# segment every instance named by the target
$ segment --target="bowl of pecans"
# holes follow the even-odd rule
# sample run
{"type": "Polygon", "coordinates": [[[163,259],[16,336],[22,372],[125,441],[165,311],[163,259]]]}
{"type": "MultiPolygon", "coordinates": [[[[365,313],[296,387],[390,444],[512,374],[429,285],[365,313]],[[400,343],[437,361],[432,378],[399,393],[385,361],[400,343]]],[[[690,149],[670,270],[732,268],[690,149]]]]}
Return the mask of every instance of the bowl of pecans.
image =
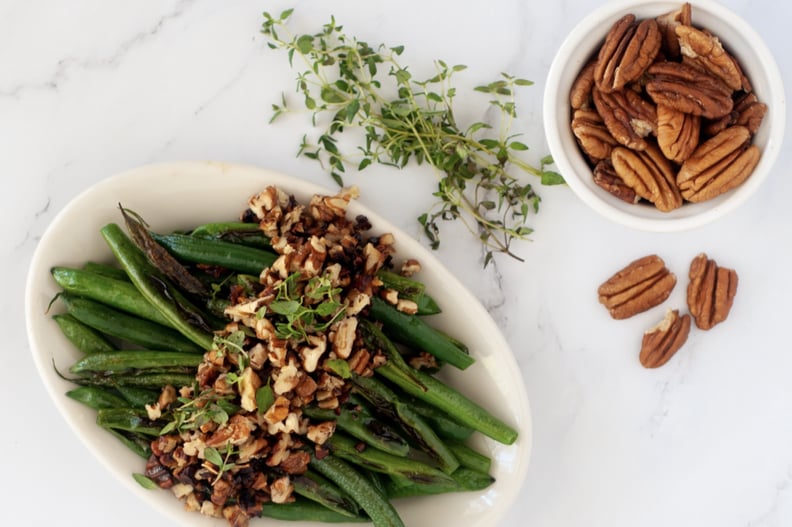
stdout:
{"type": "Polygon", "coordinates": [[[757,32],[738,16],[717,3],[707,0],[685,3],[648,0],[629,0],[609,3],[583,19],[562,43],[550,67],[544,97],[544,126],[552,158],[572,190],[595,211],[616,222],[639,229],[658,232],[680,231],[710,223],[745,202],[769,175],[780,150],[784,131],[785,102],[782,79],[773,57],[757,32]]]}

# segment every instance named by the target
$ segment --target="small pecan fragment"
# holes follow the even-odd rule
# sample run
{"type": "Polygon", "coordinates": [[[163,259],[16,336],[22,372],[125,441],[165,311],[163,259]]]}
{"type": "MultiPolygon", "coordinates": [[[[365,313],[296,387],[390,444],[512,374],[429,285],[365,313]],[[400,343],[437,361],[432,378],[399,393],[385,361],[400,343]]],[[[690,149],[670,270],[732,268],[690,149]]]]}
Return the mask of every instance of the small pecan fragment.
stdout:
{"type": "Polygon", "coordinates": [[[644,333],[639,357],[641,364],[647,368],[656,368],[663,365],[683,346],[687,339],[691,328],[691,318],[689,314],[679,315],[679,310],[668,310],[665,316],[661,322],[644,333]]]}
{"type": "Polygon", "coordinates": [[[584,108],[575,110],[571,126],[573,133],[577,139],[580,147],[587,156],[595,162],[600,160],[609,158],[613,147],[619,144],[608,130],[600,115],[595,109],[584,108]]]}
{"type": "Polygon", "coordinates": [[[735,91],[743,89],[743,76],[734,58],[728,54],[717,37],[709,33],[691,26],[680,25],[674,29],[679,39],[681,52],[683,56],[690,59],[701,67],[722,80],[731,89],[735,91]]]}
{"type": "Polygon", "coordinates": [[[654,204],[659,211],[668,212],[681,206],[683,202],[682,197],[676,183],[676,174],[671,164],[663,155],[658,146],[651,144],[642,152],[637,152],[624,147],[618,147],[613,150],[611,158],[615,171],[627,185],[635,190],[636,194],[654,204]]]}
{"type": "Polygon", "coordinates": [[[596,184],[619,199],[628,203],[634,204],[640,201],[640,197],[636,194],[635,190],[628,186],[615,171],[610,160],[601,160],[595,167],[593,171],[593,179],[596,184]]]}
{"type": "Polygon", "coordinates": [[[646,137],[656,132],[657,126],[657,117],[655,105],[641,96],[638,92],[629,89],[616,92],[607,93],[595,88],[593,92],[593,98],[596,108],[610,133],[618,143],[634,150],[644,150],[647,146],[646,137]]]}
{"type": "Polygon", "coordinates": [[[662,38],[657,22],[653,19],[645,19],[636,23],[635,15],[627,14],[620,19],[611,27],[599,52],[594,76],[597,87],[604,92],[612,92],[620,89],[639,78],[654,61],[660,49],[662,38]]]}
{"type": "Polygon", "coordinates": [[[675,30],[677,26],[682,25],[690,26],[692,23],[692,11],[690,2],[686,2],[677,10],[659,16],[655,18],[662,36],[662,42],[661,49],[667,58],[676,59],[681,57],[681,52],[679,40],[675,30]]]}
{"type": "Polygon", "coordinates": [[[625,319],[647,310],[661,303],[667,299],[676,284],[676,276],[668,270],[663,260],[658,255],[649,255],[634,261],[613,275],[598,288],[599,301],[607,308],[612,318],[617,319],[625,319]]]}
{"type": "Polygon", "coordinates": [[[710,74],[689,64],[665,61],[653,63],[647,70],[649,77],[645,86],[647,92],[656,104],[669,106],[683,112],[701,116],[711,119],[723,117],[731,112],[733,107],[732,91],[721,79],[710,74]]]}
{"type": "Polygon", "coordinates": [[[701,202],[715,197],[740,185],[748,178],[759,161],[760,151],[758,147],[750,144],[750,133],[747,128],[733,125],[701,144],[682,165],[677,175],[677,184],[684,199],[693,202],[701,202]]]}
{"type": "Polygon", "coordinates": [[[718,266],[714,259],[709,259],[705,253],[701,253],[692,260],[688,274],[690,280],[687,291],[687,301],[688,307],[697,327],[703,330],[708,330],[717,324],[726,320],[731,309],[738,285],[738,277],[735,270],[718,266]]]}
{"type": "Polygon", "coordinates": [[[663,154],[672,161],[681,164],[690,156],[698,145],[701,120],[699,116],[685,113],[664,105],[658,105],[657,110],[657,142],[663,154]]]}

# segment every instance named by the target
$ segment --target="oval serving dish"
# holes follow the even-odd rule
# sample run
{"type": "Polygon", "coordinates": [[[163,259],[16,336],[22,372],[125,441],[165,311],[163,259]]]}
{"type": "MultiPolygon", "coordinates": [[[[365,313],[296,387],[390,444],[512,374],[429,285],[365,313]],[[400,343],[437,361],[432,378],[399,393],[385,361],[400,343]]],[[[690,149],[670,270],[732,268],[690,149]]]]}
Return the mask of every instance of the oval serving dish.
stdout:
{"type": "MultiPolygon", "coordinates": [[[[41,239],[32,261],[27,281],[26,302],[27,331],[33,357],[45,387],[67,423],[103,465],[133,493],[179,525],[225,527],[228,522],[183,510],[183,504],[168,491],[142,489],[131,475],[143,471],[145,463],[94,423],[96,412],[64,396],[74,385],[58,376],[56,370],[65,371],[79,356],[47,311],[50,302],[59,289],[49,273],[53,265],[77,266],[89,261],[110,261],[111,255],[98,230],[109,222],[121,222],[118,203],[139,212],[155,230],[165,231],[189,228],[204,222],[235,220],[247,205],[247,198],[272,184],[306,202],[315,193],[332,194],[336,193],[301,180],[256,167],[215,162],[181,162],[143,166],[108,178],[78,196],[58,214],[41,239]]],[[[477,362],[464,372],[448,371],[445,380],[518,430],[521,435],[513,445],[506,446],[476,434],[473,446],[492,457],[492,474],[497,481],[484,491],[403,499],[394,502],[406,525],[415,527],[439,525],[496,526],[516,498],[528,468],[532,436],[529,402],[518,365],[497,325],[476,298],[421,244],[354,200],[348,208],[350,215],[365,214],[377,232],[391,232],[396,236],[397,258],[417,258],[423,265],[419,277],[445,311],[433,317],[432,324],[466,342],[477,362]]],[[[253,519],[251,525],[295,525],[270,519],[253,519]]],[[[321,523],[302,523],[298,525],[320,527],[321,523]]]]}

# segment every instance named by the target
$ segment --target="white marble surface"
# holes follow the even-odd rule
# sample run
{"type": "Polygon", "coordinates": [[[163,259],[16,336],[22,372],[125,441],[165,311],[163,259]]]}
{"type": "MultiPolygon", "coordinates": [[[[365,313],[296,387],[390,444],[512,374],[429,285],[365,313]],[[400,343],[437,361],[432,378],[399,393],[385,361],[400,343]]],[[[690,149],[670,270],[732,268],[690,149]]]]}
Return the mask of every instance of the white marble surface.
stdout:
{"type": "MultiPolygon", "coordinates": [[[[792,206],[791,142],[789,133],[775,171],[760,192],[734,214],[712,225],[682,234],[646,234],[609,224],[584,207],[565,187],[541,189],[543,208],[532,223],[536,230],[533,241],[516,246],[526,263],[500,258],[484,272],[476,243],[449,230],[438,257],[464,280],[489,309],[513,347],[529,390],[534,420],[532,463],[520,496],[502,526],[661,526],[778,527],[792,525],[792,356],[788,329],[792,291],[792,206]],[[610,273],[634,257],[656,251],[683,278],[690,259],[702,250],[740,273],[740,286],[730,320],[709,332],[694,331],[684,349],[665,367],[649,372],[636,360],[640,333],[659,316],[657,311],[623,322],[612,322],[596,300],[595,288],[610,273]]],[[[117,171],[150,162],[187,159],[214,159],[257,164],[331,186],[331,181],[315,163],[294,157],[306,120],[296,116],[269,126],[270,105],[294,84],[284,56],[268,50],[258,32],[262,12],[296,6],[295,26],[312,31],[334,14],[349,32],[371,42],[405,45],[415,72],[427,71],[435,57],[470,67],[459,79],[460,93],[505,71],[537,81],[517,101],[521,119],[516,128],[532,148],[527,157],[535,161],[546,153],[540,113],[544,79],[553,55],[566,33],[600,0],[463,2],[445,1],[237,1],[0,0],[0,164],[5,190],[1,196],[0,240],[2,275],[9,279],[2,300],[4,382],[0,383],[4,417],[0,435],[3,475],[0,485],[0,525],[167,525],[160,516],[123,490],[72,435],[44,392],[28,352],[22,309],[26,271],[38,239],[60,209],[74,196],[117,171]]],[[[430,204],[431,172],[372,169],[348,179],[361,185],[363,201],[418,237],[414,217],[430,204]]],[[[792,86],[792,61],[787,51],[792,4],[765,0],[730,0],[722,2],[754,25],[774,53],[787,86],[792,86]]],[[[678,286],[668,304],[682,305],[684,287],[678,286]]],[[[466,117],[480,119],[479,106],[471,105],[466,117]]]]}

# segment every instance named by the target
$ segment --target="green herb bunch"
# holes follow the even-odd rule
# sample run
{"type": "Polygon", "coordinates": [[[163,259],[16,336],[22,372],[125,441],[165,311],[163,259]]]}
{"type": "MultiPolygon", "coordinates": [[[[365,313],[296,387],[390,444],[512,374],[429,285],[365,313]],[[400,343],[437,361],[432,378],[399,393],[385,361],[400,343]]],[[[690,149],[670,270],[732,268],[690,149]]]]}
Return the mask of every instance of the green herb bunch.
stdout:
{"type": "MultiPolygon", "coordinates": [[[[313,144],[304,135],[299,153],[329,166],[332,177],[339,185],[343,185],[342,175],[350,164],[361,170],[374,163],[404,168],[411,159],[418,164],[429,163],[438,173],[437,202],[418,219],[433,249],[440,247],[440,221],[460,220],[486,247],[485,267],[496,251],[521,260],[510,248],[514,240],[527,238],[534,230],[527,225],[529,215],[538,211],[540,199],[532,187],[509,173],[511,167],[539,177],[544,185],[563,183],[562,176],[546,167],[552,163],[551,157],[542,158],[538,168],[527,163],[516,155],[529,149],[508,131],[516,117],[515,88],[532,85],[530,81],[504,74],[496,81],[474,89],[492,96],[489,103],[500,115],[498,130],[486,122],[476,122],[464,127],[457,122],[452,105],[457,93],[451,82],[453,75],[467,68],[462,65],[451,66],[440,60],[434,62],[436,73],[426,80],[417,80],[399,60],[404,46],[387,47],[383,44],[373,47],[346,34],[333,18],[316,34],[292,35],[286,26],[293,10],[286,10],[277,17],[265,13],[262,31],[269,39],[269,48],[286,50],[291,66],[297,58],[307,68],[297,75],[297,92],[302,96],[305,107],[312,112],[312,123],[315,127],[323,114],[331,117],[330,123],[313,144]],[[363,131],[355,160],[339,150],[339,136],[352,126],[363,131]]],[[[273,104],[273,120],[288,110],[284,95],[280,104],[273,104]]]]}

